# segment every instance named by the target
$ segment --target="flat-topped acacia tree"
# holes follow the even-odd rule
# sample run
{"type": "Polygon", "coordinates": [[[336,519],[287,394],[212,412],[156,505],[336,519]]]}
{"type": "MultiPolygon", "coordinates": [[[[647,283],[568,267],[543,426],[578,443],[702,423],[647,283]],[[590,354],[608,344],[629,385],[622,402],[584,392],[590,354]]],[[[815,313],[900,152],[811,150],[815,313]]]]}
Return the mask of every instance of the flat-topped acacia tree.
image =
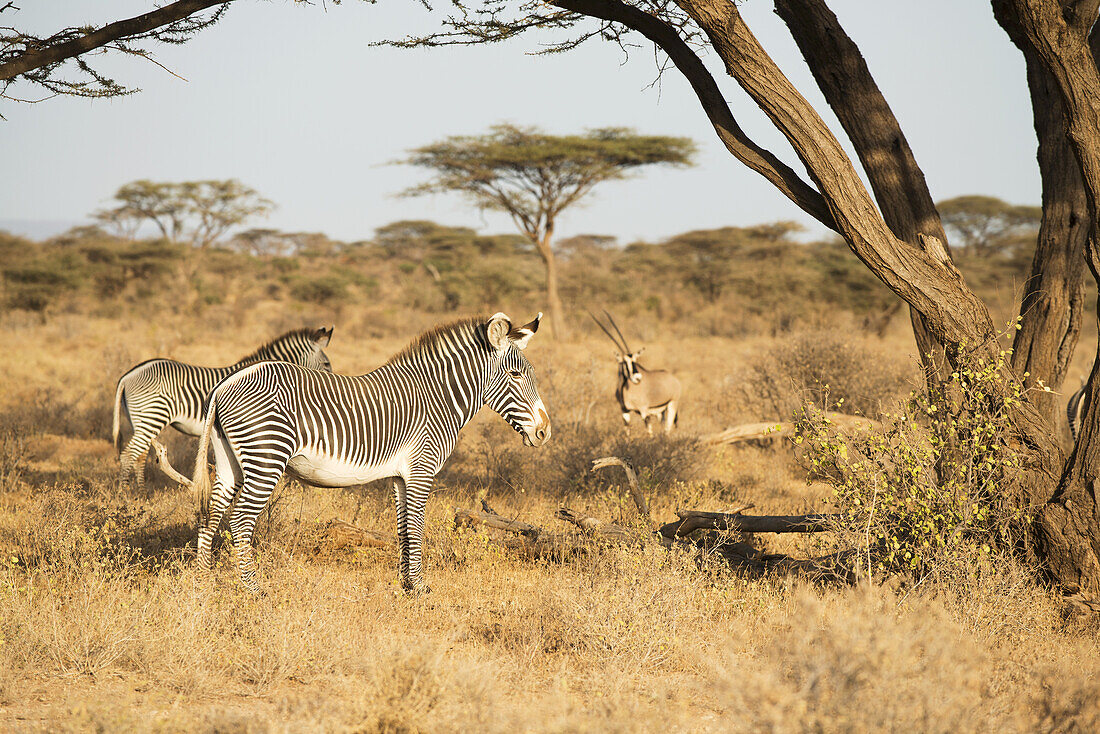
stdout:
{"type": "Polygon", "coordinates": [[[547,303],[555,339],[565,335],[564,317],[554,250],[555,225],[562,211],[582,200],[599,183],[624,178],[641,167],[659,164],[690,165],[696,147],[689,138],[640,135],[624,128],[595,129],[581,135],[555,136],[534,129],[504,124],[493,127],[486,135],[456,136],[412,150],[403,163],[429,169],[435,174],[432,179],[403,193],[407,195],[454,192],[464,195],[479,207],[506,212],[545,262],[547,303]]]}

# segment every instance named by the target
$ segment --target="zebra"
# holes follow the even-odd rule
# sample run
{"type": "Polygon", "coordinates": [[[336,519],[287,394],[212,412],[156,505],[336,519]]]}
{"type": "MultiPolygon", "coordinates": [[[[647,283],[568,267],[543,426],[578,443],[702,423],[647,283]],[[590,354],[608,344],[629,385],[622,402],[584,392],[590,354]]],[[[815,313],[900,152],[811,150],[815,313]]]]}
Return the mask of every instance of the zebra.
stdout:
{"type": "Polygon", "coordinates": [[[1074,393],[1070,397],[1067,404],[1067,416],[1071,432],[1072,441],[1075,445],[1080,431],[1085,409],[1085,399],[1087,387],[1087,383],[1085,383],[1074,393]]]}
{"type": "Polygon", "coordinates": [[[531,446],[543,446],[551,436],[550,419],[536,386],[534,371],[522,352],[538,329],[542,312],[531,323],[516,327],[504,313],[445,324],[423,333],[379,368],[357,377],[311,371],[294,365],[268,362],[248,367],[222,381],[208,396],[193,485],[199,515],[198,564],[204,574],[212,568],[211,542],[224,513],[233,505],[229,525],[241,581],[246,588],[257,593],[251,538],[256,520],[284,472],[321,487],[345,487],[391,477],[397,517],[401,587],[410,594],[429,591],[420,578],[425,506],[434,478],[454,448],[459,431],[485,404],[498,413],[531,446]],[[212,487],[205,457],[210,446],[214,454],[214,479],[212,487]]]}
{"type": "Polygon", "coordinates": [[[131,368],[117,382],[113,413],[112,439],[120,459],[119,482],[124,489],[132,489],[137,479],[138,469],[152,442],[166,426],[170,425],[186,435],[198,436],[202,433],[203,403],[210,390],[222,379],[246,366],[265,360],[276,360],[294,363],[306,367],[331,371],[331,363],[323,350],[331,340],[333,327],[295,329],[269,342],[231,366],[215,368],[195,366],[164,358],[148,360],[131,368]],[[121,429],[121,419],[125,415],[132,429],[131,437],[124,442],[121,429]]]}

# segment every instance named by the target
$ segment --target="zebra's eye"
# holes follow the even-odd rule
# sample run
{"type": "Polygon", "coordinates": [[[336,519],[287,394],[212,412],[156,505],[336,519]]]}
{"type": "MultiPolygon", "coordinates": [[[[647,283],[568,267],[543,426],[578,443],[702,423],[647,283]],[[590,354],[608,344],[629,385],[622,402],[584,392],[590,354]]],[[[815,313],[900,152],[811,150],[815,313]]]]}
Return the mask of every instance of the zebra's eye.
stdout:
{"type": "Polygon", "coordinates": [[[523,375],[522,371],[518,370],[508,370],[509,376],[514,379],[520,379],[523,375]]]}

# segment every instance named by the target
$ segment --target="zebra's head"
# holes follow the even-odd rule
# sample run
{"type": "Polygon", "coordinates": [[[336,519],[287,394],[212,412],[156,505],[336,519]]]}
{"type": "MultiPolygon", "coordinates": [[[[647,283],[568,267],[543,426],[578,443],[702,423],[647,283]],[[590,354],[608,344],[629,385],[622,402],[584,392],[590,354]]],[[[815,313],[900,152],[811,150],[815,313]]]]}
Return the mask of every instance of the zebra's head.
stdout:
{"type": "Polygon", "coordinates": [[[330,360],[324,350],[330,342],[334,327],[328,326],[315,329],[307,328],[286,335],[286,341],[282,344],[276,343],[272,345],[275,352],[283,352],[276,358],[281,360],[294,363],[309,369],[331,372],[332,368],[330,360]]]}
{"type": "Polygon", "coordinates": [[[305,368],[319,370],[332,373],[331,361],[323,349],[330,343],[334,326],[329,326],[307,331],[302,350],[298,363],[305,368]]]}
{"type": "Polygon", "coordinates": [[[486,333],[490,346],[494,351],[494,357],[484,394],[485,404],[495,411],[521,435],[525,444],[529,446],[543,446],[551,437],[551,422],[537,388],[533,368],[522,353],[537,330],[542,316],[541,311],[534,320],[523,326],[515,327],[504,313],[498,313],[489,319],[486,325],[486,333]]]}

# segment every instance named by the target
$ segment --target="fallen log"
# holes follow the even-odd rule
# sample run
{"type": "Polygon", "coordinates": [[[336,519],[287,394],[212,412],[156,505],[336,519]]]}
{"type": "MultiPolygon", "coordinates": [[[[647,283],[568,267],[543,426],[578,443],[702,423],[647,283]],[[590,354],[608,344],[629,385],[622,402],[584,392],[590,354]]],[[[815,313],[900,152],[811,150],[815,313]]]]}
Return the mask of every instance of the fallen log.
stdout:
{"type": "Polygon", "coordinates": [[[470,510],[454,507],[456,525],[460,527],[473,527],[477,525],[481,525],[519,534],[532,540],[539,538],[545,532],[540,528],[517,520],[505,518],[497,513],[483,499],[482,504],[482,511],[470,510]]]}
{"type": "MultiPolygon", "coordinates": [[[[702,436],[700,442],[707,445],[718,445],[739,443],[744,441],[785,437],[794,435],[794,423],[773,421],[738,425],[719,432],[702,436]]],[[[841,413],[828,413],[825,420],[841,431],[861,429],[866,430],[881,427],[881,422],[869,418],[841,413]]]]}
{"type": "Polygon", "coordinates": [[[171,479],[181,485],[190,488],[192,485],[191,479],[178,472],[171,464],[168,458],[166,446],[153,439],[151,446],[154,452],[153,462],[155,467],[171,479]]]}
{"type": "Polygon", "coordinates": [[[456,527],[484,526],[516,534],[519,538],[507,538],[502,542],[505,547],[523,557],[534,559],[546,559],[560,562],[588,552],[594,547],[586,539],[571,535],[564,535],[548,533],[541,528],[516,520],[503,517],[493,509],[483,499],[481,512],[454,507],[456,527]]]}
{"type": "Polygon", "coordinates": [[[783,516],[757,516],[743,515],[740,511],[725,513],[710,512],[694,510],[678,510],[676,514],[680,519],[661,526],[657,532],[667,537],[682,537],[700,529],[748,533],[783,533],[787,532],[810,533],[829,531],[840,521],[846,517],[841,514],[818,514],[783,516]]]}
{"type": "Polygon", "coordinates": [[[623,469],[626,476],[631,496],[639,513],[647,522],[651,522],[650,513],[647,503],[640,489],[636,474],[630,464],[618,457],[601,457],[592,461],[592,470],[596,471],[613,466],[619,466],[623,469]]]}
{"type": "Polygon", "coordinates": [[[555,514],[555,518],[571,523],[580,529],[587,536],[619,543],[635,541],[639,539],[637,535],[620,526],[600,519],[575,512],[568,508],[562,507],[555,514]]]}
{"type": "Polygon", "coordinates": [[[339,548],[351,546],[366,547],[389,548],[396,547],[396,537],[379,531],[364,529],[345,521],[333,519],[326,526],[320,542],[329,542],[333,548],[339,548]]]}

